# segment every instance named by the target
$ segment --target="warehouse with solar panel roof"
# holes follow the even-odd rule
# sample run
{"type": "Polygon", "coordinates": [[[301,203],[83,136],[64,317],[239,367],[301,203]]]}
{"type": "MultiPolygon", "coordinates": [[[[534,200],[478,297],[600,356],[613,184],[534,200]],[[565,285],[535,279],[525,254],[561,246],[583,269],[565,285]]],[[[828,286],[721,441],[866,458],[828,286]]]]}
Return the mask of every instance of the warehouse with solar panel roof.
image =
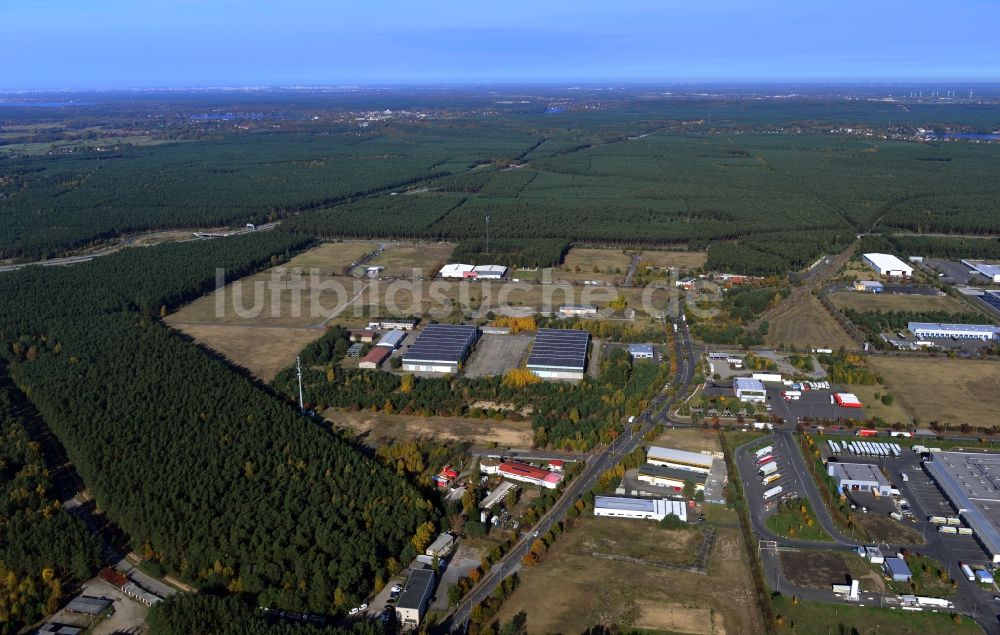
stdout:
{"type": "Polygon", "coordinates": [[[586,367],[590,336],[587,331],[562,329],[547,329],[543,328],[538,330],[527,361],[526,368],[541,378],[576,380],[583,379],[586,367]]]}
{"type": "Polygon", "coordinates": [[[410,372],[457,373],[466,360],[479,336],[478,327],[470,325],[429,324],[419,335],[416,340],[403,355],[403,369],[410,372]]]}

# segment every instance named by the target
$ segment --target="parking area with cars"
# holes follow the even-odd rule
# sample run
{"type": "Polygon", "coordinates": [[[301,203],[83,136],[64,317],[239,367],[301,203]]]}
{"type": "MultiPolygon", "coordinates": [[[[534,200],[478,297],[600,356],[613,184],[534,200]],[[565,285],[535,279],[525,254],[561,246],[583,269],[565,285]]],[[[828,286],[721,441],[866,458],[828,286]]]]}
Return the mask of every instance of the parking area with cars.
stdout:
{"type": "Polygon", "coordinates": [[[745,494],[750,501],[762,501],[763,510],[768,514],[774,510],[778,502],[801,496],[802,489],[799,482],[799,476],[790,459],[789,451],[798,451],[793,447],[789,447],[783,437],[774,436],[766,442],[762,442],[753,446],[739,458],[741,475],[745,494]],[[768,498],[764,498],[765,492],[770,494],[768,498]],[[773,491],[780,487],[778,492],[773,491]]]}

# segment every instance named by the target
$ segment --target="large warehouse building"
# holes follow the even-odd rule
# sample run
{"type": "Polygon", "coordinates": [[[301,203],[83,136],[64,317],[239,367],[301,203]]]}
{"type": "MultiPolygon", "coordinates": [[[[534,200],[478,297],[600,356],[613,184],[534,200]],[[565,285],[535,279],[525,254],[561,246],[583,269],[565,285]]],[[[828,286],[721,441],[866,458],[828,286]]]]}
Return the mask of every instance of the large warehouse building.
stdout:
{"type": "Polygon", "coordinates": [[[594,501],[594,516],[642,519],[662,520],[669,515],[675,515],[681,520],[686,522],[687,518],[685,502],[666,499],[648,499],[602,496],[595,496],[594,501]]]}
{"type": "Polygon", "coordinates": [[[1000,266],[986,263],[987,262],[980,260],[964,259],[960,262],[995,283],[1000,283],[1000,266]]]}
{"type": "Polygon", "coordinates": [[[426,611],[428,603],[433,593],[435,582],[435,572],[430,569],[415,569],[411,573],[404,586],[396,604],[396,614],[401,626],[414,628],[419,625],[426,611]]]}
{"type": "Polygon", "coordinates": [[[1000,563],[1000,476],[1000,454],[953,452],[935,452],[931,459],[923,462],[924,468],[948,499],[961,518],[972,530],[975,538],[993,563],[1000,563]]]}
{"type": "Polygon", "coordinates": [[[424,329],[403,356],[403,370],[415,372],[456,373],[465,361],[478,337],[477,326],[463,325],[430,324],[424,329]]]}
{"type": "Polygon", "coordinates": [[[952,338],[963,339],[976,339],[986,341],[1000,339],[1000,327],[988,325],[932,323],[909,322],[907,329],[918,338],[937,339],[948,339],[952,338]]]}
{"type": "Polygon", "coordinates": [[[651,446],[647,452],[647,460],[649,464],[669,467],[707,475],[711,470],[714,458],[710,455],[656,446],[651,446]]]}
{"type": "Polygon", "coordinates": [[[654,486],[671,488],[677,491],[682,491],[686,482],[693,482],[696,491],[704,491],[705,476],[691,471],[657,465],[645,464],[638,469],[637,480],[654,486]]]}
{"type": "Polygon", "coordinates": [[[532,465],[515,461],[506,461],[500,464],[497,471],[502,477],[541,486],[548,489],[555,489],[562,480],[563,476],[559,473],[536,467],[532,465]]]}
{"type": "Polygon", "coordinates": [[[875,465],[863,463],[838,463],[828,463],[828,474],[836,480],[839,493],[845,493],[852,491],[877,492],[878,495],[885,496],[891,495],[891,484],[879,468],[875,465]]]}
{"type": "Polygon", "coordinates": [[[583,379],[586,368],[587,353],[589,348],[589,333],[581,330],[557,329],[543,329],[538,329],[525,367],[539,377],[551,379],[583,379]]]}
{"type": "Polygon", "coordinates": [[[911,277],[913,272],[913,268],[895,256],[890,254],[872,253],[866,253],[863,256],[865,262],[880,275],[890,277],[911,277]]]}

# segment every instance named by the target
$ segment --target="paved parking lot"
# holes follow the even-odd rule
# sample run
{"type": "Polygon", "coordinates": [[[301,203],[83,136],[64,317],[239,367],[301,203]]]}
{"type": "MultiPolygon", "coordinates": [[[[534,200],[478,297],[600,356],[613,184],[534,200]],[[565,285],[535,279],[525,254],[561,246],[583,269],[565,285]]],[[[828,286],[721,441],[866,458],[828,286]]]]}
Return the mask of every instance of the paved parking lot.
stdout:
{"type": "Polygon", "coordinates": [[[519,367],[526,355],[532,338],[525,335],[506,335],[484,334],[480,338],[465,367],[465,375],[470,378],[475,377],[502,375],[510,369],[519,367]]]}
{"type": "Polygon", "coordinates": [[[781,396],[781,392],[790,389],[777,384],[765,384],[768,396],[767,404],[771,406],[774,415],[785,420],[788,424],[794,424],[801,419],[824,420],[832,420],[849,419],[860,420],[864,419],[864,408],[843,408],[829,402],[834,391],[826,390],[815,390],[803,391],[799,400],[787,401],[781,396]]]}
{"type": "MultiPolygon", "coordinates": [[[[769,512],[775,510],[777,500],[801,497],[803,490],[799,482],[799,477],[790,460],[788,452],[798,450],[793,447],[789,448],[784,442],[783,437],[773,437],[770,443],[772,450],[771,454],[777,467],[778,479],[766,485],[762,482],[763,477],[759,476],[758,468],[753,452],[749,452],[746,460],[741,461],[741,472],[744,482],[744,489],[748,500],[762,500],[763,492],[776,486],[782,486],[782,493],[777,499],[773,499],[765,504],[765,509],[769,512]]],[[[753,447],[761,447],[768,444],[758,444],[753,447]]]]}
{"type": "Polygon", "coordinates": [[[926,257],[923,264],[928,266],[932,269],[944,274],[946,283],[949,279],[957,284],[963,285],[967,284],[974,274],[969,268],[959,262],[929,258],[926,257]]]}

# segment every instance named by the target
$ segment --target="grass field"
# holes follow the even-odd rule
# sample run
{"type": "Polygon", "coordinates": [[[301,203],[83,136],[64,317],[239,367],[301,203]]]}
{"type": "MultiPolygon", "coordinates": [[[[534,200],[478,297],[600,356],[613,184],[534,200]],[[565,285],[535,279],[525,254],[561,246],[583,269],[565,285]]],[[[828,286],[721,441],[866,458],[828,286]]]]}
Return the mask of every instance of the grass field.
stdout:
{"type": "Polygon", "coordinates": [[[996,423],[995,414],[1000,407],[1000,364],[991,361],[959,360],[944,358],[914,358],[873,356],[870,363],[878,373],[897,400],[925,426],[932,421],[947,423],[991,426],[996,423]]]}
{"type": "Polygon", "coordinates": [[[594,518],[588,515],[555,542],[538,566],[521,570],[521,583],[496,616],[502,622],[508,621],[520,611],[526,611],[528,633],[580,633],[592,626],[601,624],[673,633],[716,635],[763,632],[761,618],[753,596],[746,554],[743,549],[735,513],[720,508],[717,514],[726,525],[718,527],[707,576],[594,557],[590,553],[634,555],[650,560],[685,562],[691,557],[686,542],[694,531],[665,531],[653,522],[621,519],[594,518]]]}
{"type": "Polygon", "coordinates": [[[833,304],[839,309],[853,309],[857,311],[942,311],[956,313],[969,310],[957,300],[949,296],[900,295],[894,294],[876,294],[846,291],[839,291],[829,296],[833,304]]]}
{"type": "Polygon", "coordinates": [[[700,251],[647,251],[643,250],[640,259],[640,266],[651,266],[661,268],[676,268],[682,271],[686,271],[703,267],[707,260],[707,253],[700,251]]]}
{"type": "Polygon", "coordinates": [[[778,596],[774,601],[776,613],[782,617],[782,623],[778,629],[778,633],[802,633],[839,635],[849,633],[862,635],[970,635],[983,632],[969,617],[960,616],[958,622],[948,613],[917,612],[869,607],[860,607],[804,601],[794,605],[787,596],[778,596]]]}
{"type": "Polygon", "coordinates": [[[320,245],[291,259],[285,266],[289,268],[299,267],[305,270],[315,268],[325,275],[341,275],[344,269],[363,256],[377,249],[377,243],[361,241],[360,242],[350,241],[348,242],[333,242],[320,245]]]}
{"type": "Polygon", "coordinates": [[[866,417],[881,417],[887,424],[900,423],[906,425],[912,424],[913,416],[906,410],[900,399],[895,399],[890,407],[884,404],[875,395],[895,394],[886,385],[847,385],[844,389],[857,395],[864,406],[866,417]]]}
{"type": "Polygon", "coordinates": [[[779,505],[777,511],[766,519],[766,526],[774,533],[791,538],[814,541],[832,541],[831,537],[816,522],[814,513],[808,500],[804,499],[793,499],[779,505]]]}
{"type": "Polygon", "coordinates": [[[573,281],[596,280],[616,284],[623,282],[631,261],[631,256],[618,249],[604,249],[573,247],[567,253],[563,263],[557,270],[553,271],[553,279],[573,281]]]}
{"type": "Polygon", "coordinates": [[[717,431],[709,429],[705,430],[692,428],[684,429],[668,429],[660,435],[653,441],[653,445],[695,452],[709,451],[714,452],[720,452],[721,448],[717,431]]]}
{"type": "Polygon", "coordinates": [[[804,294],[798,303],[778,312],[776,316],[769,320],[769,330],[764,342],[769,346],[794,346],[800,350],[807,350],[811,348],[826,348],[837,349],[842,346],[848,349],[856,349],[857,345],[822,305],[817,298],[810,294],[804,294]]]}
{"type": "Polygon", "coordinates": [[[267,382],[273,379],[279,371],[293,364],[297,353],[309,343],[324,334],[322,329],[293,328],[262,328],[251,326],[225,325],[175,325],[179,330],[220,354],[231,362],[246,369],[260,380],[267,382]]]}
{"type": "Polygon", "coordinates": [[[451,243],[425,243],[423,244],[389,244],[380,256],[371,261],[369,265],[380,265],[386,268],[381,275],[391,277],[412,277],[414,269],[419,269],[419,275],[431,277],[437,274],[441,267],[449,262],[449,258],[456,247],[451,243]]]}
{"type": "Polygon", "coordinates": [[[471,443],[475,445],[487,445],[494,443],[506,447],[531,448],[533,443],[533,434],[530,421],[517,422],[455,417],[425,417],[365,412],[345,412],[331,409],[323,414],[336,427],[347,431],[365,444],[380,446],[402,441],[429,440],[451,440],[471,443]]]}

